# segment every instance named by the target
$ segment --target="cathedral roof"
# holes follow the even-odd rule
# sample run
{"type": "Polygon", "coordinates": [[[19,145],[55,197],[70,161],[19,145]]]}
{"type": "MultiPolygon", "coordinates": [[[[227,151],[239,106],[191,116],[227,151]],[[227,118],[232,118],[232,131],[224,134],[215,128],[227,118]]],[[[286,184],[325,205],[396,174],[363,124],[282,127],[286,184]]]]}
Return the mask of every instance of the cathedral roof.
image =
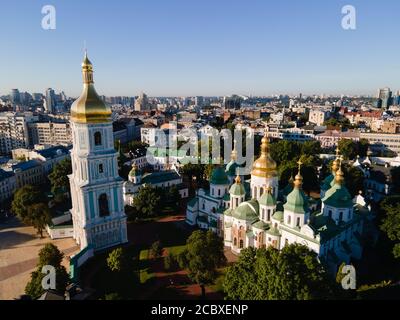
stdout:
{"type": "Polygon", "coordinates": [[[219,185],[225,185],[229,184],[229,181],[224,169],[222,166],[218,165],[217,167],[213,169],[210,181],[210,184],[219,185]]]}
{"type": "Polygon", "coordinates": [[[306,213],[308,210],[308,200],[302,189],[302,185],[303,177],[301,176],[300,171],[302,163],[303,162],[299,161],[299,171],[295,178],[293,191],[289,194],[288,194],[286,203],[284,205],[284,209],[292,212],[299,213],[306,213]]]}
{"type": "Polygon", "coordinates": [[[267,135],[265,135],[262,140],[261,147],[261,156],[255,161],[253,165],[253,169],[251,173],[251,175],[260,177],[264,178],[268,178],[277,176],[277,165],[275,161],[271,158],[269,151],[269,143],[267,135]]]}
{"type": "Polygon", "coordinates": [[[241,182],[239,175],[236,179],[235,183],[231,186],[230,191],[229,190],[230,195],[237,196],[242,196],[246,194],[245,188],[241,182]]]}
{"type": "Polygon", "coordinates": [[[237,219],[249,221],[253,222],[258,220],[259,212],[259,205],[257,201],[253,199],[249,201],[241,203],[233,212],[232,216],[237,219]]]}
{"type": "Polygon", "coordinates": [[[260,205],[267,206],[275,206],[276,204],[276,200],[272,194],[270,193],[272,192],[267,190],[259,199],[258,201],[260,205]]]}
{"type": "Polygon", "coordinates": [[[72,104],[71,109],[71,121],[78,123],[102,123],[111,122],[111,118],[112,112],[110,107],[106,105],[104,101],[99,97],[96,91],[94,86],[93,75],[93,66],[86,54],[84,60],[82,64],[83,84],[83,90],[79,98],[72,104]]]}
{"type": "Polygon", "coordinates": [[[325,204],[337,208],[349,208],[353,207],[353,203],[352,198],[349,192],[344,183],[343,173],[341,170],[337,170],[334,185],[330,189],[326,191],[325,195],[322,201],[325,204]]]}
{"type": "Polygon", "coordinates": [[[260,230],[268,230],[270,228],[268,224],[260,220],[252,224],[252,227],[260,230]]]}
{"type": "Polygon", "coordinates": [[[278,211],[274,213],[272,217],[274,219],[281,222],[284,220],[284,215],[283,211],[278,211]]]}

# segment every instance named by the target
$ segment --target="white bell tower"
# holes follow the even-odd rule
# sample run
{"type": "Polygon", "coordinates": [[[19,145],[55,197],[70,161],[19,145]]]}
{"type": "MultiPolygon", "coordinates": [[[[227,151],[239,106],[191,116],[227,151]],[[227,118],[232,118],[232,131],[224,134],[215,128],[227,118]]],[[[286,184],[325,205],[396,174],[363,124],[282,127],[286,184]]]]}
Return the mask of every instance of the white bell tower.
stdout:
{"type": "Polygon", "coordinates": [[[86,54],[82,67],[84,85],[82,94],[73,104],[71,108],[71,126],[73,138],[73,149],[71,153],[72,163],[72,173],[69,177],[72,197],[72,207],[71,211],[74,229],[74,238],[82,249],[91,246],[95,251],[127,242],[127,231],[122,190],[123,181],[118,174],[117,153],[114,148],[113,130],[111,116],[111,110],[98,96],[94,87],[93,76],[93,67],[86,54]]]}

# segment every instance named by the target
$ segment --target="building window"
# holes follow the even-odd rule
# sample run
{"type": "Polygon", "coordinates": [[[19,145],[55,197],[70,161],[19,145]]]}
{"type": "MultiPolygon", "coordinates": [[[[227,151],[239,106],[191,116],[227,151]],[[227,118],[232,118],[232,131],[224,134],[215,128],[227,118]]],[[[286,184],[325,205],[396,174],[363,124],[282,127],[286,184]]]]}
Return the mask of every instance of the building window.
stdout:
{"type": "Polygon", "coordinates": [[[243,247],[243,240],[240,240],[240,244],[239,248],[242,249],[243,247]]]}
{"type": "Polygon", "coordinates": [[[268,210],[267,213],[268,211],[267,216],[267,221],[270,221],[271,215],[271,211],[269,208],[268,210]]]}
{"type": "Polygon", "coordinates": [[[104,172],[103,165],[104,164],[99,164],[99,172],[100,174],[104,172]]]}
{"type": "Polygon", "coordinates": [[[234,246],[237,246],[237,238],[235,236],[234,241],[234,246]]]}
{"type": "Polygon", "coordinates": [[[107,195],[105,194],[101,194],[98,201],[99,205],[99,213],[100,217],[102,217],[109,216],[110,214],[109,208],[107,195]]]}
{"type": "Polygon", "coordinates": [[[339,221],[340,223],[343,219],[343,212],[340,212],[339,215],[339,221]]]}
{"type": "Polygon", "coordinates": [[[299,226],[300,228],[300,219],[298,216],[296,224],[298,228],[299,226]]]}
{"type": "Polygon", "coordinates": [[[288,216],[287,220],[287,224],[291,224],[291,216],[288,216]]]}
{"type": "Polygon", "coordinates": [[[101,134],[100,132],[96,132],[94,135],[95,146],[100,146],[102,143],[102,139],[101,134]]]}
{"type": "Polygon", "coordinates": [[[328,213],[330,219],[331,217],[332,219],[332,211],[330,209],[328,213]]]}

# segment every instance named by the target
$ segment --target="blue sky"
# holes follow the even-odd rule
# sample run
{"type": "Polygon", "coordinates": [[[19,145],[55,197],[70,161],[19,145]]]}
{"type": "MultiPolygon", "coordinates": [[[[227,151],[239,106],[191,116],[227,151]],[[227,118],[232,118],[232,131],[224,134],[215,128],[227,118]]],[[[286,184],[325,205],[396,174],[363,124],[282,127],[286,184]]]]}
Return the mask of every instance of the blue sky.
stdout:
{"type": "Polygon", "coordinates": [[[81,87],[80,63],[82,59],[84,42],[86,40],[90,58],[94,64],[96,86],[99,93],[107,95],[136,95],[142,91],[152,96],[215,95],[241,94],[266,95],[278,93],[375,94],[379,87],[389,86],[394,90],[400,89],[400,42],[398,38],[400,26],[400,1],[394,0],[274,0],[95,0],[0,0],[0,32],[2,43],[0,54],[0,94],[8,94],[11,88],[41,93],[48,87],[66,91],[66,95],[77,96],[81,87]],[[341,26],[341,8],[348,3],[356,7],[357,13],[357,31],[344,31],[341,26]],[[54,5],[57,11],[57,30],[43,30],[41,26],[41,7],[47,4],[54,5]]]}

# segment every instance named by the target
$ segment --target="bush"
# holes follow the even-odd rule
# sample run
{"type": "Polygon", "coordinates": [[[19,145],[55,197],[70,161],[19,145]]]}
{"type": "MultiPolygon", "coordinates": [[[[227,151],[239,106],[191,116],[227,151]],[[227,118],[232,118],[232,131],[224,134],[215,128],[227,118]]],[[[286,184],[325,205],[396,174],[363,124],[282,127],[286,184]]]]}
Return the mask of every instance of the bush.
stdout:
{"type": "Polygon", "coordinates": [[[153,243],[151,247],[151,256],[155,259],[157,259],[161,257],[162,255],[162,246],[160,241],[157,241],[153,243]]]}
{"type": "Polygon", "coordinates": [[[170,271],[174,271],[178,269],[178,265],[177,258],[173,253],[169,253],[164,259],[164,266],[165,270],[170,271]]]}

